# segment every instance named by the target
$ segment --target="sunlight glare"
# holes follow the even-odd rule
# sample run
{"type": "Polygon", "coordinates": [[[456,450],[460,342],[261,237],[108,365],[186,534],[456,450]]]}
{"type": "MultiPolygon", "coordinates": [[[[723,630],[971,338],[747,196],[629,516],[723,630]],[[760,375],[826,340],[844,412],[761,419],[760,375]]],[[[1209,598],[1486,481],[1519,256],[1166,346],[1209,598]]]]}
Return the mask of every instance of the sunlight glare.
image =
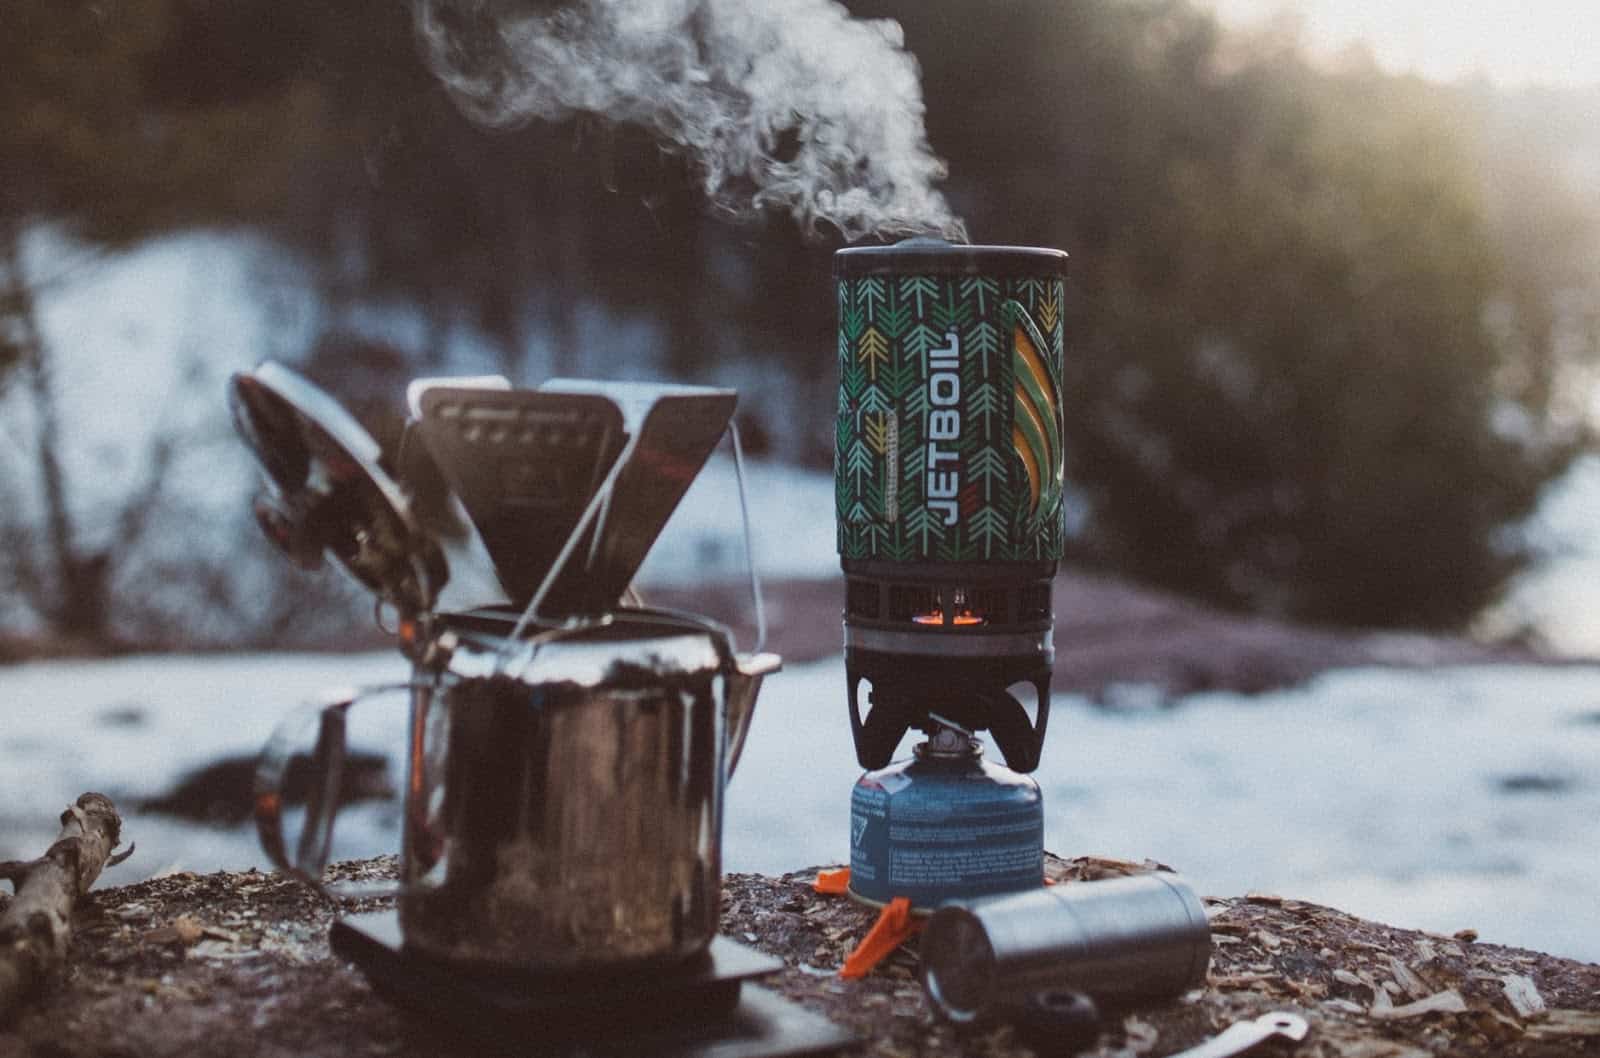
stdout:
{"type": "Polygon", "coordinates": [[[1483,75],[1507,87],[1534,84],[1574,87],[1600,84],[1600,4],[1590,0],[1205,0],[1227,21],[1246,28],[1286,14],[1303,25],[1306,43],[1319,55],[1330,56],[1364,40],[1381,66],[1396,72],[1411,72],[1440,81],[1483,75]]]}

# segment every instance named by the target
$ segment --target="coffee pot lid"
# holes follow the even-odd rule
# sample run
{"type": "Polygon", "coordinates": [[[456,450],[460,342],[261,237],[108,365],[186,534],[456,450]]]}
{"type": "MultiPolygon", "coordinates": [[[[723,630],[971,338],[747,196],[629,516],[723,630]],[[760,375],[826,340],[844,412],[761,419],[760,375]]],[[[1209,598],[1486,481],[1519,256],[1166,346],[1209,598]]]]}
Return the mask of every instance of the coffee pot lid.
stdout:
{"type": "Polygon", "coordinates": [[[463,627],[460,614],[444,616],[445,627],[457,633],[447,667],[455,678],[505,676],[525,683],[568,684],[581,688],[609,686],[652,686],[686,677],[708,677],[727,672],[734,663],[728,633],[711,621],[688,614],[622,608],[606,615],[593,624],[564,627],[559,632],[512,643],[496,635],[485,636],[463,627]]]}
{"type": "Polygon", "coordinates": [[[409,496],[385,467],[381,448],[371,434],[329,394],[282,364],[267,360],[252,371],[235,374],[229,381],[229,401],[234,423],[265,473],[268,485],[256,504],[257,516],[268,536],[300,564],[314,569],[325,555],[404,615],[431,610],[448,573],[437,543],[419,524],[409,496]]]}

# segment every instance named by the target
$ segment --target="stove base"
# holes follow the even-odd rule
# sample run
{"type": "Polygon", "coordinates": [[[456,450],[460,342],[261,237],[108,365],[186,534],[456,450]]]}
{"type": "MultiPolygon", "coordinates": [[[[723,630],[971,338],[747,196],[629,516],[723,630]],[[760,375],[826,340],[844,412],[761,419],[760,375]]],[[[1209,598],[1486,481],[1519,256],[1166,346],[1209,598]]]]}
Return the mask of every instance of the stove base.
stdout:
{"type": "Polygon", "coordinates": [[[460,966],[404,948],[395,911],[350,916],[334,923],[329,935],[334,953],[356,964],[380,994],[403,1009],[502,1050],[600,1058],[628,1058],[645,1053],[666,1058],[768,1058],[824,1053],[854,1042],[853,1035],[771,991],[744,983],[782,969],[782,962],[720,936],[706,953],[689,963],[666,970],[548,975],[460,966]]]}

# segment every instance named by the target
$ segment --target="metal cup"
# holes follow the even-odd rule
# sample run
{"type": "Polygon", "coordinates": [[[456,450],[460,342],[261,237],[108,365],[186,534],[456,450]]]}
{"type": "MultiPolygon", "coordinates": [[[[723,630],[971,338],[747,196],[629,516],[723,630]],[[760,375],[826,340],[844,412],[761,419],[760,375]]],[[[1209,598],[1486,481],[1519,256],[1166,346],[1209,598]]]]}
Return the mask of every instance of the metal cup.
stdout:
{"type": "Polygon", "coordinates": [[[1203,984],[1212,946],[1203,904],[1191,888],[1176,876],[1160,872],[1101,881],[1066,883],[1022,893],[944,906],[931,916],[920,944],[922,982],[930,1003],[951,1022],[971,1022],[995,1006],[1048,988],[1084,992],[1102,1006],[1172,996],[1203,984]]]}

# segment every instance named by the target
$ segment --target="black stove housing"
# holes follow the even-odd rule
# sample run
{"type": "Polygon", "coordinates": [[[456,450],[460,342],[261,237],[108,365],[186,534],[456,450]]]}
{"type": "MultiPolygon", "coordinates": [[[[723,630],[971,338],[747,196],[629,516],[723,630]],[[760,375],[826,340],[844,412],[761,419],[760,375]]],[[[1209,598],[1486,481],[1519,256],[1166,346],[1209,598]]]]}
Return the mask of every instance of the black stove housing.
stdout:
{"type": "Polygon", "coordinates": [[[847,559],[842,562],[846,574],[845,649],[850,719],[859,764],[871,771],[886,766],[904,735],[913,727],[932,735],[945,719],[969,731],[989,730],[1010,768],[1027,773],[1038,767],[1049,711],[1049,691],[1054,657],[1051,588],[1056,562],[989,564],[911,564],[847,559]],[[1012,691],[1019,683],[1031,686],[1034,707],[1031,711],[1012,691]],[[864,702],[862,683],[871,685],[864,702]]]}

